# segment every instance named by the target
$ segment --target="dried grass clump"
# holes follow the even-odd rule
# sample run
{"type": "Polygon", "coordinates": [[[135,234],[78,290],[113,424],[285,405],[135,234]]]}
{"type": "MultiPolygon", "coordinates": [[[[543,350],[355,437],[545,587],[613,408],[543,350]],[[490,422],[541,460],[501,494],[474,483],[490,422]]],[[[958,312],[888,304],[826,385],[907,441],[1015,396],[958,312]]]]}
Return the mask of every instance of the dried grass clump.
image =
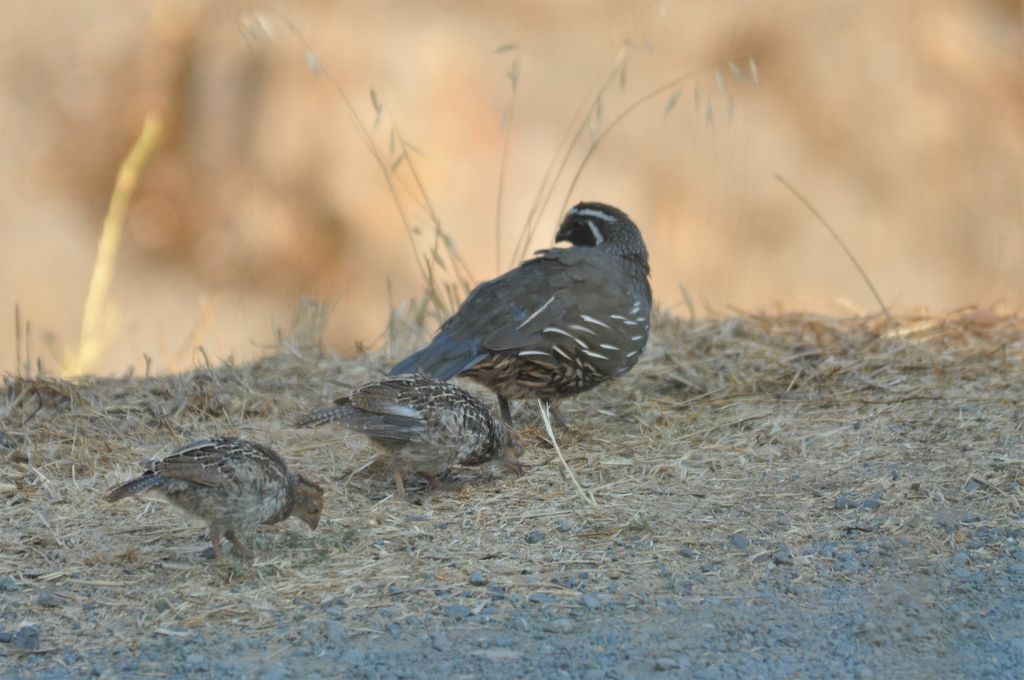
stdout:
{"type": "MultiPolygon", "coordinates": [[[[891,326],[879,318],[839,320],[820,316],[746,316],[690,322],[661,318],[642,362],[626,377],[562,404],[561,415],[572,427],[559,435],[569,463],[598,506],[583,506],[553,460],[535,417],[520,411],[527,474],[519,479],[494,471],[459,493],[420,492],[418,505],[397,502],[387,470],[370,464],[376,453],[365,440],[339,429],[295,430],[290,421],[381,372],[388,360],[380,355],[343,359],[293,349],[256,362],[154,378],[58,380],[8,377],[0,403],[0,577],[11,575],[22,588],[56,587],[68,606],[99,606],[103,632],[134,646],[147,633],[179,634],[183,629],[223,621],[255,627],[275,621],[298,600],[321,604],[341,596],[350,615],[392,603],[423,612],[454,602],[482,610],[492,601],[484,588],[469,585],[474,571],[509,593],[575,595],[571,580],[586,570],[591,592],[619,578],[665,588],[665,571],[683,575],[698,568],[680,549],[738,587],[778,566],[762,558],[784,542],[795,557],[788,569],[820,569],[825,558],[805,547],[865,534],[902,542],[905,570],[944,558],[977,527],[1021,527],[1024,466],[1024,318],[970,309],[946,316],[904,317],[891,326]],[[325,517],[315,534],[292,522],[257,532],[257,563],[212,565],[195,554],[205,546],[200,525],[183,526],[179,515],[152,501],[103,504],[101,493],[136,470],[136,462],[200,435],[239,435],[275,446],[293,465],[325,483],[325,517]],[[836,507],[839,497],[879,500],[877,506],[836,507]],[[738,551],[728,540],[736,533],[751,538],[750,551],[738,551]],[[539,542],[524,540],[536,528],[545,534],[539,542]]],[[[39,607],[32,616],[55,635],[80,636],[62,609],[39,607]]]]}

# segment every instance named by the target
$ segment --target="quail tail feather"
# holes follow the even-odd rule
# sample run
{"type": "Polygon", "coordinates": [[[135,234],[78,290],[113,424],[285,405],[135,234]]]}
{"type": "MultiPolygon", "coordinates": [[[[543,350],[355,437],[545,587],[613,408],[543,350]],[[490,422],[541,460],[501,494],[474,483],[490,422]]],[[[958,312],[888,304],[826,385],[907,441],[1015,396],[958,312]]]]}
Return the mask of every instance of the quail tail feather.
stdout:
{"type": "Polygon", "coordinates": [[[300,428],[319,427],[334,422],[342,420],[350,410],[350,406],[335,406],[317,410],[297,420],[293,423],[293,427],[300,428]]]}
{"type": "Polygon", "coordinates": [[[136,495],[144,492],[154,487],[161,485],[165,480],[157,474],[150,473],[124,483],[113,488],[104,496],[105,500],[109,502],[114,502],[126,497],[136,495]]]}
{"type": "Polygon", "coordinates": [[[407,357],[394,366],[388,373],[392,376],[408,373],[424,373],[446,381],[452,378],[478,363],[486,357],[486,353],[481,351],[479,340],[475,338],[456,340],[440,333],[428,346],[407,357]]]}

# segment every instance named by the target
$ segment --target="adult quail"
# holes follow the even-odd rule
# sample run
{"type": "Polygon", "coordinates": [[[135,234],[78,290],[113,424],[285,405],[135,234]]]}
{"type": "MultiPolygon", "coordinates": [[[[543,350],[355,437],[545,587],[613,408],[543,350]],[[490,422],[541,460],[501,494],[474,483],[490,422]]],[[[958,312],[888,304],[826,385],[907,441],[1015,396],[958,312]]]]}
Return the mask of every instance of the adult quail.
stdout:
{"type": "Polygon", "coordinates": [[[110,502],[149,491],[155,492],[183,511],[207,521],[215,558],[221,560],[221,537],[228,538],[240,555],[249,560],[253,557],[252,551],[242,543],[237,532],[262,524],[274,524],[294,515],[315,530],[318,524],[323,506],[323,491],[321,486],[288,469],[284,460],[273,450],[260,444],[235,438],[224,437],[197,440],[178,449],[164,457],[146,462],[144,475],[111,489],[104,497],[110,502]]]}
{"type": "Polygon", "coordinates": [[[514,452],[519,446],[503,423],[497,419],[481,401],[460,387],[424,374],[409,374],[385,378],[359,387],[349,396],[338,399],[333,407],[318,410],[295,423],[299,428],[337,422],[369,438],[384,450],[392,465],[399,498],[405,499],[403,473],[416,472],[435,487],[452,487],[438,480],[456,465],[473,466],[498,459],[517,474],[522,474],[522,467],[515,461],[514,452]]]}
{"type": "Polygon", "coordinates": [[[556,241],[571,243],[570,247],[543,250],[506,274],[477,286],[440,329],[427,347],[399,362],[390,373],[424,372],[445,380],[457,375],[469,376],[497,393],[503,419],[511,424],[508,400],[537,398],[545,408],[621,374],[634,367],[647,342],[652,299],[649,278],[648,254],[638,227],[624,212],[610,205],[583,201],[569,210],[556,234],[556,241]]]}

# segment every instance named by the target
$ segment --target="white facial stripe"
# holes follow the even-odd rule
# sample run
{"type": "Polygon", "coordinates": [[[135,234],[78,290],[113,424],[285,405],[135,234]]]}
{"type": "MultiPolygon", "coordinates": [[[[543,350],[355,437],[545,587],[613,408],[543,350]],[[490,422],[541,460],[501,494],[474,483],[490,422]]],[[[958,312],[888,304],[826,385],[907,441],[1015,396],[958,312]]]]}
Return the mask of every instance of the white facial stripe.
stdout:
{"type": "Polygon", "coordinates": [[[597,226],[591,220],[587,220],[587,224],[590,229],[595,241],[595,246],[600,245],[604,240],[604,238],[597,226]]]}
{"type": "Polygon", "coordinates": [[[592,217],[608,223],[614,223],[618,219],[614,216],[594,208],[578,208],[572,210],[572,214],[583,217],[592,217]]]}

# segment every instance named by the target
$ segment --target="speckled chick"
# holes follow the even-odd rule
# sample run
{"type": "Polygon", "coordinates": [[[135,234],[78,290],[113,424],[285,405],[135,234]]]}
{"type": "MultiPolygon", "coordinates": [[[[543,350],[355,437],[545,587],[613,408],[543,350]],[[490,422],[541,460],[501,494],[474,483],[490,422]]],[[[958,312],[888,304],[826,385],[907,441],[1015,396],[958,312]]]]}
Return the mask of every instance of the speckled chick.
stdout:
{"type": "Polygon", "coordinates": [[[349,396],[338,399],[333,407],[319,410],[298,421],[297,427],[317,426],[337,422],[368,437],[383,449],[393,467],[398,496],[405,499],[403,473],[410,472],[419,474],[435,487],[453,487],[438,480],[456,465],[473,466],[497,459],[520,476],[523,468],[516,462],[514,454],[519,446],[505,425],[478,399],[461,387],[424,374],[407,374],[390,377],[361,386],[349,396]]]}
{"type": "Polygon", "coordinates": [[[158,494],[182,510],[207,522],[216,560],[221,560],[221,537],[227,538],[243,558],[252,559],[254,553],[239,539],[238,532],[263,524],[274,524],[294,515],[314,530],[318,526],[323,504],[322,487],[289,469],[280,455],[264,445],[240,439],[224,437],[197,440],[178,449],[164,457],[146,462],[144,475],[111,489],[105,497],[110,503],[128,496],[149,492],[158,494]]]}

